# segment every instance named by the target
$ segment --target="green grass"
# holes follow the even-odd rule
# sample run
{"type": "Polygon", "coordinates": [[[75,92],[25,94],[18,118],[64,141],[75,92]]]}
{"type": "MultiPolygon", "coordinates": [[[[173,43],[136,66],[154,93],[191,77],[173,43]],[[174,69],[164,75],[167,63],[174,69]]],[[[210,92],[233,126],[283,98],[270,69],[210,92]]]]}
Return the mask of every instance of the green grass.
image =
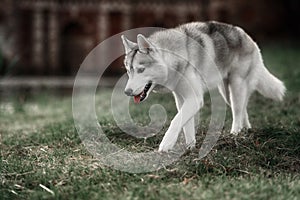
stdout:
{"type": "MultiPolygon", "coordinates": [[[[274,102],[256,94],[251,98],[249,106],[249,114],[253,129],[244,132],[237,137],[227,134],[230,127],[231,117],[228,111],[224,131],[218,142],[208,156],[201,160],[197,159],[199,148],[209,121],[209,101],[201,113],[202,118],[198,130],[197,138],[198,144],[196,149],[186,153],[176,162],[157,171],[146,173],[135,174],[119,171],[98,162],[84,147],[74,127],[71,108],[71,97],[64,97],[50,96],[46,93],[34,95],[30,97],[20,94],[7,97],[1,101],[0,106],[1,161],[0,166],[0,199],[296,199],[300,197],[300,80],[300,49],[293,47],[273,45],[262,49],[263,56],[269,69],[286,83],[288,92],[284,102],[280,103],[274,102]],[[42,186],[49,188],[54,193],[44,190],[42,186]]],[[[135,121],[141,124],[149,123],[148,110],[151,103],[162,103],[168,112],[168,121],[161,132],[156,136],[145,140],[132,137],[124,133],[115,125],[110,112],[110,89],[105,89],[98,92],[97,99],[98,120],[110,140],[129,151],[135,151],[156,150],[165,130],[176,110],[171,96],[152,95],[150,100],[139,106],[130,105],[130,111],[135,121]]]]}

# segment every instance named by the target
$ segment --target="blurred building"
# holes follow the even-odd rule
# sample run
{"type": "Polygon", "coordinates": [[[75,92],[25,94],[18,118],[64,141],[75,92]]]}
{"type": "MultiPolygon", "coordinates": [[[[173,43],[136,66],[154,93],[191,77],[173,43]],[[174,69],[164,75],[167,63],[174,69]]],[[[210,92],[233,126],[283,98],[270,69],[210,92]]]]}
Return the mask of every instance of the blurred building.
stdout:
{"type": "MultiPolygon", "coordinates": [[[[280,32],[285,20],[285,9],[276,1],[269,0],[265,1],[256,0],[250,1],[240,0],[146,0],[35,0],[0,0],[0,42],[2,62],[0,71],[2,75],[6,73],[28,75],[74,75],[88,52],[100,42],[110,36],[128,29],[147,26],[172,27],[184,22],[195,21],[217,20],[243,26],[249,33],[258,36],[280,32]]],[[[119,72],[119,68],[113,66],[109,69],[112,74],[119,72]]]]}

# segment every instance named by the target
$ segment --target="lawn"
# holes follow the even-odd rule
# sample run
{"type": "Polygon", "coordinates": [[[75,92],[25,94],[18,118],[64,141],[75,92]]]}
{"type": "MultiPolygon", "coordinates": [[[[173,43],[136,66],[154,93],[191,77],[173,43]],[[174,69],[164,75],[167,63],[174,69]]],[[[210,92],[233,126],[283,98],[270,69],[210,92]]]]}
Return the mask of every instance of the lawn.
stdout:
{"type": "MultiPolygon", "coordinates": [[[[28,95],[9,91],[0,101],[0,143],[1,147],[0,176],[0,199],[7,199],[300,199],[300,193],[300,54],[300,49],[289,45],[265,45],[262,51],[265,62],[269,69],[287,84],[288,91],[286,97],[281,103],[271,101],[257,94],[252,95],[249,106],[249,115],[253,128],[242,132],[237,138],[228,134],[232,117],[228,111],[224,130],[219,140],[208,156],[201,160],[197,159],[200,146],[209,122],[209,101],[205,102],[205,107],[201,113],[201,122],[198,127],[197,139],[198,143],[197,148],[187,152],[176,162],[159,170],[146,173],[134,174],[116,170],[101,163],[86,150],[75,129],[72,116],[71,97],[67,96],[52,95],[46,91],[28,95]]],[[[130,151],[156,150],[163,135],[176,111],[174,103],[170,95],[165,96],[154,94],[143,104],[136,106],[131,103],[130,108],[131,114],[138,123],[145,124],[149,123],[148,110],[151,103],[161,103],[168,112],[168,119],[162,131],[157,135],[146,140],[135,138],[123,132],[118,128],[113,120],[110,109],[110,99],[111,89],[104,88],[99,90],[96,97],[98,120],[109,139],[118,145],[130,151]]]]}

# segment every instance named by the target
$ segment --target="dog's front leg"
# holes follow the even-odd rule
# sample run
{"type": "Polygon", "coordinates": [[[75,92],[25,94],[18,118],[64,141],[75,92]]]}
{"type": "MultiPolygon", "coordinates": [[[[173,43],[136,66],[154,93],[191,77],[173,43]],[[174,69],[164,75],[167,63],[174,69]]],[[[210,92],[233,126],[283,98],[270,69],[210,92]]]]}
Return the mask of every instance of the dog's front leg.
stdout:
{"type": "Polygon", "coordinates": [[[169,128],[165,134],[161,143],[159,147],[159,152],[165,152],[173,148],[177,140],[179,134],[183,127],[190,119],[194,117],[194,116],[199,110],[202,107],[203,103],[203,99],[202,97],[198,97],[196,98],[185,98],[184,102],[181,108],[172,121],[169,128]]]}
{"type": "MultiPolygon", "coordinates": [[[[183,131],[185,138],[187,148],[190,149],[194,148],[196,143],[195,134],[195,120],[193,116],[184,126],[183,129],[183,131]]],[[[179,112],[184,102],[182,97],[174,92],[173,94],[175,99],[177,110],[179,112]]]]}

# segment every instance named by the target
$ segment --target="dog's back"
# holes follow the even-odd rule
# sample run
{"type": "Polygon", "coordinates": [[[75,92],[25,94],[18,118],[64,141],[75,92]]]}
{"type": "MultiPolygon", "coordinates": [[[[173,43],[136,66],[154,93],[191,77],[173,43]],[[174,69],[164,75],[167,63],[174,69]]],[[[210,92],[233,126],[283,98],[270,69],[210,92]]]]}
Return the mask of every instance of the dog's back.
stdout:
{"type": "Polygon", "coordinates": [[[206,43],[204,35],[208,37],[212,42],[215,56],[215,61],[217,65],[224,67],[229,64],[232,60],[234,56],[239,55],[243,55],[251,53],[255,50],[256,46],[252,39],[239,27],[228,24],[212,21],[207,22],[194,22],[182,25],[176,28],[185,34],[189,37],[196,41],[205,48],[205,43],[206,43]]]}

